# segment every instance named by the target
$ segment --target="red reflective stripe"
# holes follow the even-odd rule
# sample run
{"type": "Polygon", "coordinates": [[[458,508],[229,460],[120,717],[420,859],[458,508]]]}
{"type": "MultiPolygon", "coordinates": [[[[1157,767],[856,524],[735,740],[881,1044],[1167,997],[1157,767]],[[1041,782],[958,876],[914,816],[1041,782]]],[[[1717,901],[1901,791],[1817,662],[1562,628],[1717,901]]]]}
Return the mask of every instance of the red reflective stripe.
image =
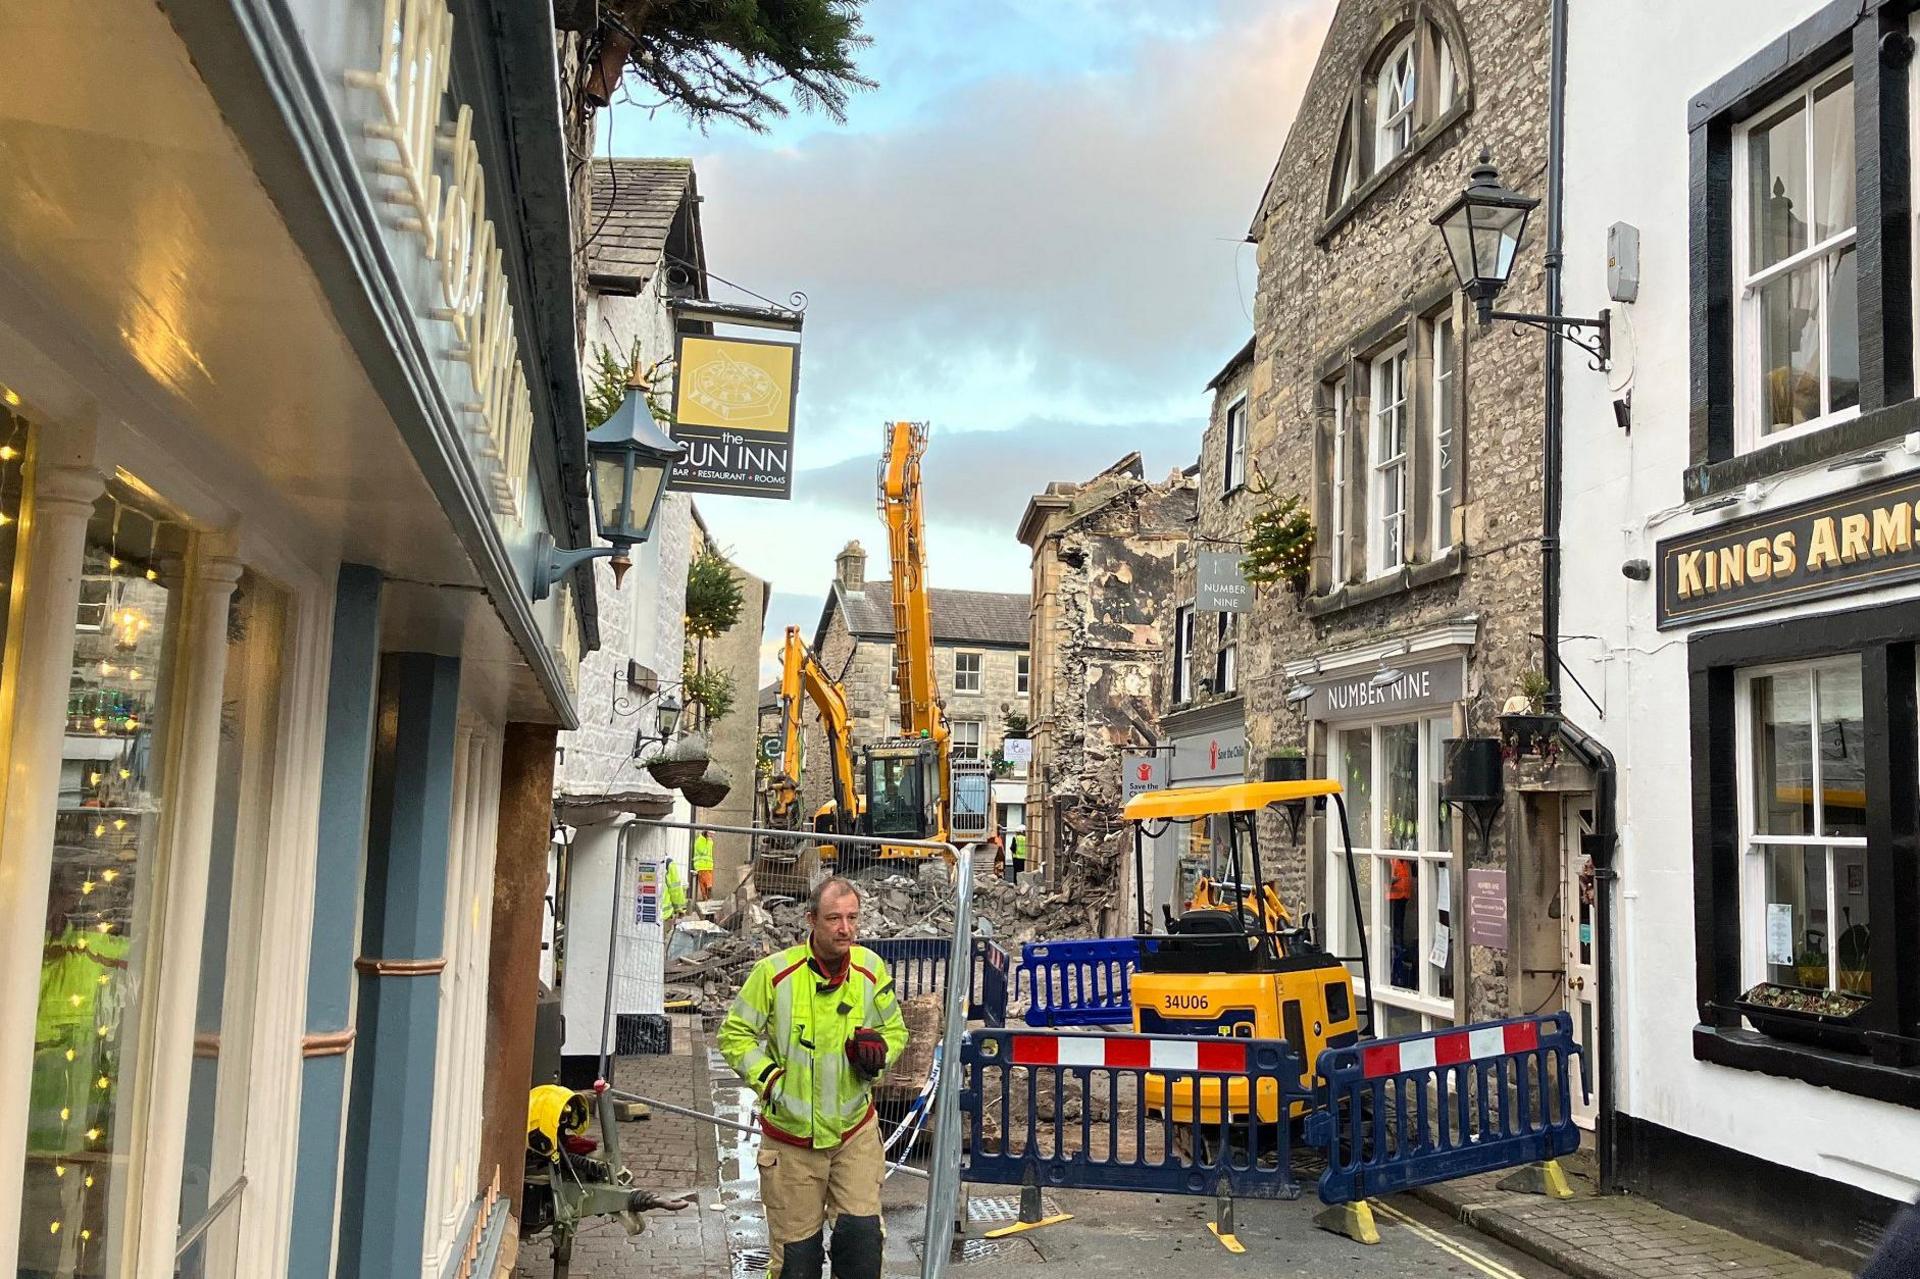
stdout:
{"type": "Polygon", "coordinates": [[[1530,1021],[1506,1026],[1504,1030],[1505,1049],[1509,1053],[1533,1050],[1538,1047],[1538,1023],[1530,1021]]]}
{"type": "Polygon", "coordinates": [[[872,971],[857,964],[852,964],[853,969],[860,973],[870,982],[877,984],[877,977],[872,971]]]}
{"type": "Polygon", "coordinates": [[[1058,1061],[1058,1039],[1051,1036],[1016,1036],[1013,1040],[1012,1062],[1016,1065],[1056,1065],[1058,1061]]]}
{"type": "Polygon", "coordinates": [[[1399,1049],[1397,1043],[1363,1049],[1362,1055],[1363,1075],[1368,1078],[1399,1073],[1399,1049]]]}
{"type": "Polygon", "coordinates": [[[1468,1035],[1464,1033],[1454,1033],[1438,1036],[1434,1042],[1435,1066],[1443,1066],[1457,1064],[1471,1059],[1471,1043],[1468,1035]]]}
{"type": "Polygon", "coordinates": [[[807,959],[802,960],[777,973],[772,980],[772,984],[776,986],[785,980],[807,964],[807,959]]]}
{"type": "Polygon", "coordinates": [[[1116,1040],[1105,1044],[1105,1066],[1116,1068],[1141,1069],[1151,1065],[1151,1042],[1146,1040],[1116,1040]]]}
{"type": "Polygon", "coordinates": [[[1247,1057],[1244,1045],[1228,1042],[1204,1042],[1199,1043],[1197,1065],[1199,1070],[1227,1073],[1245,1073],[1247,1068],[1247,1057]]]}

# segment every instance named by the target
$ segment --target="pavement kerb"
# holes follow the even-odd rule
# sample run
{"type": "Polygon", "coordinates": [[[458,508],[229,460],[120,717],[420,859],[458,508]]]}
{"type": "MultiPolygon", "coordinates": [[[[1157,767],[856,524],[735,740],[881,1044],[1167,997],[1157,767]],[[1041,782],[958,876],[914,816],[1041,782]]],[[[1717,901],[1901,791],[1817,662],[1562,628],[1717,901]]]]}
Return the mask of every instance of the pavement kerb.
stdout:
{"type": "Polygon", "coordinates": [[[1640,1279],[1632,1272],[1620,1267],[1598,1263],[1569,1244],[1538,1231],[1522,1227],[1497,1208],[1476,1208],[1460,1189],[1443,1183],[1412,1189],[1413,1197],[1504,1244],[1560,1270],[1575,1279],[1640,1279]]]}

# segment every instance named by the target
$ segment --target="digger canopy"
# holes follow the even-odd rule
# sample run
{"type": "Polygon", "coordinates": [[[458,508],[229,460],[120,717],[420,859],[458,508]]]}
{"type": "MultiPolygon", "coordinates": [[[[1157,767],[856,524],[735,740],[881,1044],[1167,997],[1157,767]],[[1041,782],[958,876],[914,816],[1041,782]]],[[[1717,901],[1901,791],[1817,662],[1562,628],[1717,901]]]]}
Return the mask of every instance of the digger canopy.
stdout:
{"type": "Polygon", "coordinates": [[[1308,780],[1268,782],[1245,782],[1216,787],[1171,789],[1148,792],[1136,796],[1125,805],[1122,816],[1131,821],[1150,821],[1193,818],[1219,814],[1254,812],[1274,804],[1304,800],[1338,794],[1342,788],[1335,780],[1308,780]]]}

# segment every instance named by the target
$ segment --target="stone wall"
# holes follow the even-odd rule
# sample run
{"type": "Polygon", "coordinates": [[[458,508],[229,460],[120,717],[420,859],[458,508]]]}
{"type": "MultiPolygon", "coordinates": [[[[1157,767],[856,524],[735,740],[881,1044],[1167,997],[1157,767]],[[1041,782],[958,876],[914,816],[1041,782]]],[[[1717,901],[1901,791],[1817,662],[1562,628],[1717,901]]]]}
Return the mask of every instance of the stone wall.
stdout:
{"type": "MultiPolygon", "coordinates": [[[[1320,534],[1312,598],[1281,589],[1261,590],[1241,652],[1252,773],[1271,748],[1303,745],[1324,769],[1325,741],[1307,741],[1302,717],[1285,703],[1283,661],[1382,638],[1442,619],[1478,615],[1480,636],[1469,661],[1465,730],[1478,736],[1497,733],[1495,716],[1526,670],[1538,666],[1541,445],[1544,336],[1500,324],[1481,331],[1461,303],[1432,215],[1463,188],[1479,150],[1489,148],[1507,186],[1539,197],[1545,194],[1548,35],[1546,0],[1345,0],[1339,7],[1255,225],[1259,262],[1255,360],[1250,376],[1254,461],[1275,491],[1312,497],[1320,534]],[[1410,542],[1413,569],[1374,582],[1331,580],[1327,523],[1333,408],[1326,381],[1403,332],[1412,338],[1416,422],[1431,370],[1416,324],[1420,317],[1451,307],[1461,341],[1458,494],[1452,552],[1442,557],[1416,527],[1410,542]],[[1326,207],[1337,132],[1366,59],[1415,12],[1432,16],[1465,45],[1455,55],[1466,81],[1457,118],[1441,117],[1426,140],[1344,220],[1330,226],[1326,207]]],[[[1521,311],[1543,311],[1542,227],[1535,226],[1499,305],[1521,311]]],[[[1469,1016],[1506,1012],[1505,956],[1476,949],[1471,957],[1469,1016]]],[[[1416,453],[1411,462],[1415,525],[1421,524],[1431,459],[1416,453]]],[[[1349,435],[1350,486],[1368,478],[1364,430],[1349,435]]],[[[1351,383],[1353,422],[1369,421],[1369,386],[1359,377],[1351,383]]],[[[1280,848],[1284,823],[1264,815],[1262,841],[1280,848]]],[[[1312,878],[1297,849],[1289,880],[1312,878]]],[[[1568,376],[1583,376],[1579,360],[1570,360],[1568,376]]],[[[1503,841],[1490,860],[1505,863],[1503,841]]]]}
{"type": "Polygon", "coordinates": [[[1120,816],[1118,760],[1121,750],[1154,742],[1166,673],[1162,627],[1178,597],[1178,557],[1190,534],[1195,508],[1194,482],[1182,474],[1154,484],[1139,477],[1135,456],[1076,491],[1066,506],[1037,523],[1030,512],[1022,533],[1035,549],[1036,646],[1045,651],[1046,672],[1034,689],[1034,762],[1029,784],[1028,822],[1052,885],[1083,905],[1091,917],[1110,925],[1122,907],[1123,879],[1119,873],[1130,848],[1120,816]]]}

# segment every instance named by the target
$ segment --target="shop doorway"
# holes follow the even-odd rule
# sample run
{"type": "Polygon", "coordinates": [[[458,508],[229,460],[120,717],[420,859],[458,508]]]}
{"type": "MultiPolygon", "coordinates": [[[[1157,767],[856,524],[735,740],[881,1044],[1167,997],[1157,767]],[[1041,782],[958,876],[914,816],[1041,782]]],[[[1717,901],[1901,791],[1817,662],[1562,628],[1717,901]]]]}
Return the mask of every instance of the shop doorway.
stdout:
{"type": "MultiPolygon", "coordinates": [[[[1590,859],[1584,854],[1582,836],[1593,831],[1593,810],[1591,796],[1570,796],[1564,809],[1561,899],[1564,931],[1565,973],[1564,1007],[1572,1017],[1575,1039],[1583,1051],[1588,1079],[1599,1079],[1599,1042],[1597,1012],[1598,979],[1595,927],[1595,880],[1590,859]]],[[[1582,1129],[1593,1130],[1597,1109],[1597,1101],[1576,1087],[1573,1091],[1572,1117],[1582,1129]]]]}

